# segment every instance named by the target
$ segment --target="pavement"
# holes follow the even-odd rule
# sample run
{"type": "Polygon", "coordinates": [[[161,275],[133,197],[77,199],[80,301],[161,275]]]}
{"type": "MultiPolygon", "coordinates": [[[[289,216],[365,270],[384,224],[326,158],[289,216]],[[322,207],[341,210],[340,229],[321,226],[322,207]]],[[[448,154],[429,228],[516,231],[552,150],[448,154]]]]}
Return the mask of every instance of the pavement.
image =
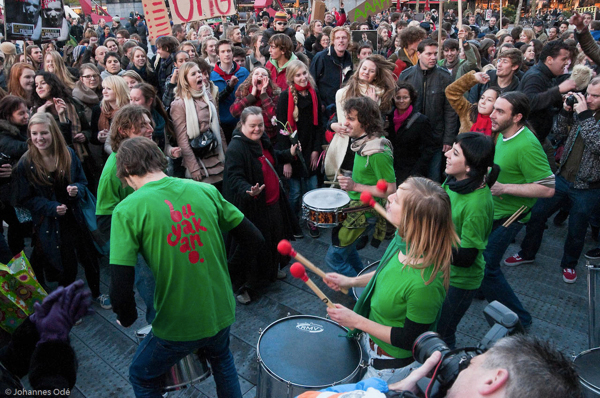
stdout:
{"type": "MultiPolygon", "coordinates": [[[[559,264],[567,229],[566,223],[559,228],[549,221],[549,229],[545,232],[542,246],[534,263],[511,268],[503,266],[503,270],[510,284],[534,318],[530,333],[549,340],[567,355],[574,356],[588,348],[588,329],[587,272],[583,255],[578,266],[578,281],[574,284],[564,284],[559,264]]],[[[74,327],[71,333],[71,342],[76,352],[79,364],[76,387],[70,395],[77,398],[134,397],[133,392],[128,380],[128,368],[137,347],[135,331],[145,326],[145,305],[136,293],[139,318],[132,327],[124,328],[117,324],[115,314],[110,310],[104,310],[97,306],[95,314],[85,318],[79,326],[74,327]]],[[[257,347],[260,332],[276,321],[290,315],[303,315],[326,316],[326,306],[302,281],[293,278],[286,266],[287,278],[276,282],[264,289],[260,298],[247,305],[236,305],[236,321],[231,328],[231,346],[244,398],[255,398],[258,372],[257,347]]],[[[490,328],[482,315],[486,302],[475,300],[459,326],[457,334],[457,347],[476,345],[490,328]]],[[[292,243],[295,249],[327,272],[324,260],[331,239],[329,230],[323,230],[319,239],[311,239],[305,229],[305,238],[292,243]]],[[[215,381],[211,378],[175,393],[169,393],[169,397],[216,397],[215,381]]],[[[315,274],[308,274],[332,301],[351,307],[354,303],[353,296],[331,291],[315,274]]],[[[377,250],[369,245],[359,252],[365,264],[378,261],[387,247],[387,240],[377,250]]],[[[524,232],[524,227],[504,256],[516,253],[524,232]]],[[[101,270],[102,291],[108,293],[108,271],[105,264],[101,270]]],[[[596,246],[588,234],[584,252],[596,246]]],[[[285,352],[287,356],[302,355],[302,352],[285,352]]],[[[198,281],[198,287],[202,288],[203,281],[198,281]]],[[[326,353],[328,347],[324,346],[321,352],[326,353]]],[[[79,276],[85,280],[82,269],[79,276]]]]}

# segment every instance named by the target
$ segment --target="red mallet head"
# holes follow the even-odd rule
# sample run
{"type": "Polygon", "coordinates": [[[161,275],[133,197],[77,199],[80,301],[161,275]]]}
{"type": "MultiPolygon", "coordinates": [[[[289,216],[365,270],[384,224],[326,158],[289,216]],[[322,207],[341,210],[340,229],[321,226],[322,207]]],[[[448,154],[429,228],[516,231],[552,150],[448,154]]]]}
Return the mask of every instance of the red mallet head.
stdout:
{"type": "Polygon", "coordinates": [[[303,280],[304,282],[308,281],[308,277],[305,270],[304,266],[298,262],[296,262],[290,267],[290,271],[293,277],[303,280]]]}
{"type": "Polygon", "coordinates": [[[381,179],[377,182],[376,186],[379,191],[385,193],[387,190],[388,184],[385,180],[381,179]]]}
{"type": "Polygon", "coordinates": [[[360,200],[365,204],[373,207],[375,202],[371,193],[367,191],[363,191],[360,196],[360,200]]]}
{"type": "Polygon", "coordinates": [[[278,252],[283,255],[286,256],[290,256],[295,257],[296,253],[291,244],[288,240],[283,239],[278,243],[277,248],[278,252]]]}

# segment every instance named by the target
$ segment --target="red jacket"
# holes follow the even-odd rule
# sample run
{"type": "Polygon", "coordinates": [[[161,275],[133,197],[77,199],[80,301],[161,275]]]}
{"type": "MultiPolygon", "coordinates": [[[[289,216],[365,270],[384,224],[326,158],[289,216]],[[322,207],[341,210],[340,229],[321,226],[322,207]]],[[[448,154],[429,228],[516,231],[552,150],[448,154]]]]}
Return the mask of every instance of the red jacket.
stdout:
{"type": "Polygon", "coordinates": [[[269,72],[271,79],[275,84],[281,88],[282,92],[286,90],[288,87],[286,76],[286,69],[289,62],[299,59],[292,53],[290,60],[281,68],[277,68],[274,64],[270,58],[266,63],[266,68],[269,72]]]}

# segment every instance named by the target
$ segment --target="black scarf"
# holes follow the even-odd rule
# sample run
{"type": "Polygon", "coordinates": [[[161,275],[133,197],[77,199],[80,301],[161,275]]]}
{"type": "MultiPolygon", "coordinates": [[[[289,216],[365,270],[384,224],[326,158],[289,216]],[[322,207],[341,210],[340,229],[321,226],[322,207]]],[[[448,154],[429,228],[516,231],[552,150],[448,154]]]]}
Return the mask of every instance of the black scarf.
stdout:
{"type": "Polygon", "coordinates": [[[465,195],[475,191],[484,185],[484,181],[470,177],[458,182],[454,176],[448,176],[445,183],[451,190],[459,194],[465,195]]]}

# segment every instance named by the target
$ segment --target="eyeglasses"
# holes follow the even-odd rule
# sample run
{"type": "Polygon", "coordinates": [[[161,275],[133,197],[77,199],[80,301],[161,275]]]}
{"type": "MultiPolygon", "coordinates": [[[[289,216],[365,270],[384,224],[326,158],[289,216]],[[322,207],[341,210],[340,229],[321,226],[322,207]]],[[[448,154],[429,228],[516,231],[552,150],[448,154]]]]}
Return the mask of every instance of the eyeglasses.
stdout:
{"type": "Polygon", "coordinates": [[[98,77],[97,73],[92,75],[86,75],[82,76],[82,78],[87,79],[97,79],[98,77]]]}

